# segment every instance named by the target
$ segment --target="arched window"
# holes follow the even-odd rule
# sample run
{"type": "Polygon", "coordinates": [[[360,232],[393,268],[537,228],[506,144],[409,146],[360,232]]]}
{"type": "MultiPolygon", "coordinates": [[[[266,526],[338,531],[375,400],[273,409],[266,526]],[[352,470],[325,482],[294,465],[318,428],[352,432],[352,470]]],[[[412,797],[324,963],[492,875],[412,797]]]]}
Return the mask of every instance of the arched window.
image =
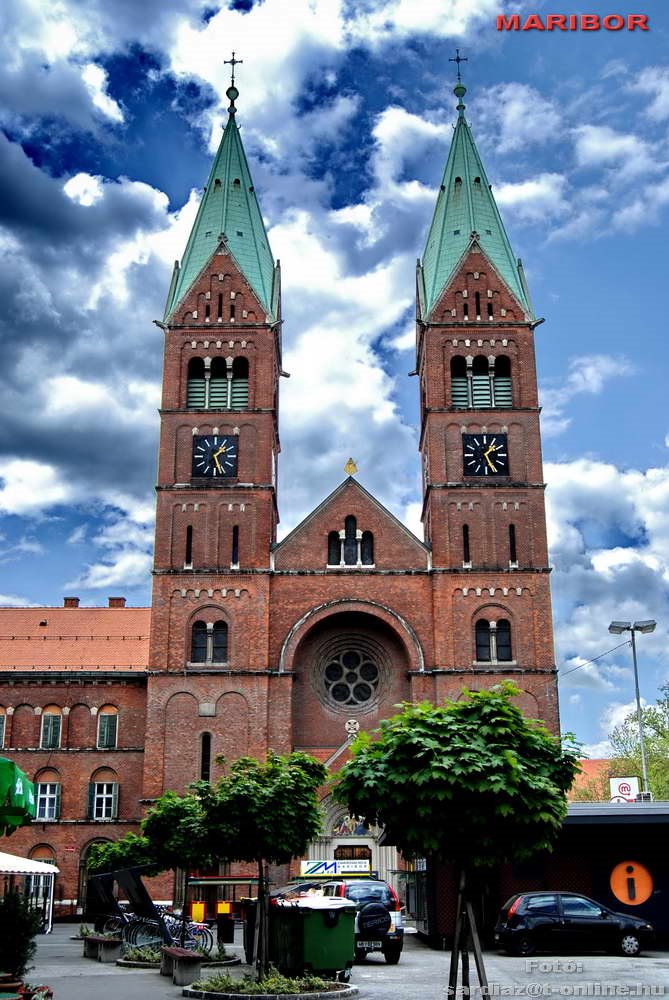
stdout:
{"type": "Polygon", "coordinates": [[[193,560],[192,556],[193,550],[193,525],[188,525],[186,529],[185,549],[184,568],[191,568],[193,560]]]}
{"type": "Polygon", "coordinates": [[[455,193],[456,193],[460,192],[462,184],[462,178],[458,176],[455,178],[454,185],[454,189],[455,193]]]}
{"type": "Polygon", "coordinates": [[[187,407],[202,408],[206,407],[206,389],[204,360],[198,356],[190,359],[188,365],[187,388],[187,407]]]}
{"type": "Polygon", "coordinates": [[[202,663],[206,662],[207,646],[207,627],[205,621],[197,621],[192,625],[191,644],[191,655],[190,660],[194,663],[202,663]]]}
{"type": "Polygon", "coordinates": [[[330,531],[328,535],[328,549],[327,564],[330,566],[340,565],[341,557],[340,551],[341,551],[339,532],[337,531],[330,531]]]}
{"type": "Polygon", "coordinates": [[[515,525],[511,524],[509,526],[509,563],[517,567],[518,564],[515,525]]]}
{"type": "Polygon", "coordinates": [[[232,529],[231,554],[231,568],[233,567],[238,568],[239,564],[239,526],[235,525],[232,529]]]}
{"type": "Polygon", "coordinates": [[[374,537],[372,532],[368,531],[363,531],[361,541],[361,563],[364,565],[374,565],[374,537]]]}
{"type": "Polygon", "coordinates": [[[491,383],[488,360],[485,356],[479,355],[474,358],[472,373],[472,403],[475,408],[491,407],[492,403],[491,383]]]}
{"type": "Polygon", "coordinates": [[[513,406],[512,395],[511,366],[510,359],[506,356],[499,356],[495,361],[493,382],[494,400],[494,406],[502,408],[513,406]]]}
{"type": "Polygon", "coordinates": [[[50,705],[45,707],[42,713],[40,747],[43,749],[56,749],[60,748],[61,734],[62,712],[59,706],[50,705]]]}
{"type": "Polygon", "coordinates": [[[470,536],[469,527],[466,523],[462,528],[463,546],[463,564],[467,566],[471,566],[470,536]]]}
{"type": "Polygon", "coordinates": [[[248,405],[249,362],[246,358],[239,357],[234,359],[232,369],[232,392],[231,405],[232,409],[245,409],[248,405]]]}
{"type": "Polygon", "coordinates": [[[220,620],[214,623],[212,633],[212,662],[217,663],[223,663],[227,661],[228,657],[228,627],[225,621],[220,620]]]}
{"type": "Polygon", "coordinates": [[[98,715],[97,748],[102,749],[113,749],[117,747],[118,727],[118,710],[115,706],[109,705],[105,705],[99,710],[98,715]]]}
{"type": "Polygon", "coordinates": [[[507,662],[512,660],[511,633],[511,628],[508,620],[502,619],[497,622],[496,635],[496,657],[499,662],[507,662]]]}
{"type": "Polygon", "coordinates": [[[119,786],[116,772],[109,768],[101,768],[92,775],[89,785],[88,818],[97,821],[106,821],[118,818],[119,786]]]}
{"type": "Polygon", "coordinates": [[[211,754],[212,738],[210,733],[206,732],[201,734],[200,743],[200,780],[209,782],[211,779],[211,754]]]}
{"type": "Polygon", "coordinates": [[[470,405],[469,380],[467,376],[467,372],[466,359],[462,356],[456,356],[451,359],[451,398],[453,407],[460,408],[466,408],[470,405]]]}
{"type": "Polygon", "coordinates": [[[507,619],[501,619],[497,622],[481,619],[476,622],[475,629],[476,653],[476,661],[482,663],[512,662],[511,628],[510,623],[507,619]]]}
{"type": "Polygon", "coordinates": [[[39,772],[35,777],[36,799],[36,819],[46,821],[54,821],[60,819],[61,809],[61,778],[59,772],[54,769],[47,769],[39,772]]]}
{"type": "Polygon", "coordinates": [[[217,664],[227,662],[228,656],[228,624],[221,619],[213,623],[206,623],[202,621],[197,621],[193,624],[191,632],[191,663],[217,664]]]}
{"type": "Polygon", "coordinates": [[[475,630],[476,650],[476,662],[489,662],[491,659],[490,624],[487,620],[482,619],[476,622],[475,630]]]}
{"type": "Polygon", "coordinates": [[[357,525],[356,518],[349,514],[345,519],[344,526],[345,530],[344,545],[344,563],[347,565],[356,565],[358,561],[357,530],[357,525]]]}
{"type": "Polygon", "coordinates": [[[0,705],[0,749],[4,747],[5,738],[6,718],[6,709],[0,705]]]}
{"type": "Polygon", "coordinates": [[[229,381],[227,377],[227,371],[225,359],[221,357],[217,357],[213,359],[211,366],[209,392],[209,407],[213,409],[225,409],[229,408],[229,381]]]}

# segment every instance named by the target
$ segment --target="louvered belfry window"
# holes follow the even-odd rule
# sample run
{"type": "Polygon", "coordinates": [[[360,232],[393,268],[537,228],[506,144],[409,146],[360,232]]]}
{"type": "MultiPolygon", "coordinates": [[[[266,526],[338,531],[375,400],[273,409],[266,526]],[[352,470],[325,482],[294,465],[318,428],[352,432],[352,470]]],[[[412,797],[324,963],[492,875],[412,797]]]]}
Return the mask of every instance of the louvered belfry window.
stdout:
{"type": "Polygon", "coordinates": [[[225,409],[229,408],[229,397],[230,387],[225,359],[218,357],[212,360],[209,391],[209,408],[216,409],[225,409]]]}
{"type": "Polygon", "coordinates": [[[232,409],[243,409],[248,406],[249,392],[249,364],[246,358],[239,357],[234,359],[232,367],[232,376],[231,405],[232,409]]]}
{"type": "Polygon", "coordinates": [[[187,407],[192,408],[204,408],[206,405],[206,389],[204,360],[198,357],[196,358],[191,358],[188,365],[187,388],[187,407]]]}
{"type": "Polygon", "coordinates": [[[510,359],[505,356],[501,356],[496,359],[495,363],[493,384],[494,392],[494,406],[501,408],[512,407],[512,388],[510,359]]]}
{"type": "Polygon", "coordinates": [[[472,402],[474,408],[488,408],[492,405],[491,382],[488,359],[481,355],[474,357],[472,372],[472,402]]]}
{"type": "Polygon", "coordinates": [[[452,406],[458,408],[466,408],[470,406],[469,391],[466,363],[465,358],[461,356],[456,356],[451,359],[451,392],[452,406]]]}

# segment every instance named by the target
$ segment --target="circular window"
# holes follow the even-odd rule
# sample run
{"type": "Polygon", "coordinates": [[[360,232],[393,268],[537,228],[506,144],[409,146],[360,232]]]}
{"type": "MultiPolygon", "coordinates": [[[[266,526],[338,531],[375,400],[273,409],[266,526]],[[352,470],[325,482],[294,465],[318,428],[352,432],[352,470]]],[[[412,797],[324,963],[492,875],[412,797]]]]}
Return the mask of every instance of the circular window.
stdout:
{"type": "Polygon", "coordinates": [[[330,655],[324,669],[324,680],[326,693],[332,701],[341,706],[361,706],[371,701],[376,694],[380,677],[379,668],[366,650],[347,649],[330,655]]]}

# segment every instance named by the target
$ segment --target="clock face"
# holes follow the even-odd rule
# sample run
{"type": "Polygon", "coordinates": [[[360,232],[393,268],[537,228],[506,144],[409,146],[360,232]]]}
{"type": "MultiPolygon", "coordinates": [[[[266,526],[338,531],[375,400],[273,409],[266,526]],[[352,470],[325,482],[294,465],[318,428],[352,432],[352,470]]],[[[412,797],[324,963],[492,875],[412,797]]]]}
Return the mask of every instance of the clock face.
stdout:
{"type": "Polygon", "coordinates": [[[463,451],[464,477],[508,476],[509,472],[508,459],[507,434],[499,433],[462,434],[463,451]]]}
{"type": "Polygon", "coordinates": [[[194,435],[193,442],[192,476],[197,477],[220,478],[233,478],[237,476],[238,454],[238,435],[194,435]]]}

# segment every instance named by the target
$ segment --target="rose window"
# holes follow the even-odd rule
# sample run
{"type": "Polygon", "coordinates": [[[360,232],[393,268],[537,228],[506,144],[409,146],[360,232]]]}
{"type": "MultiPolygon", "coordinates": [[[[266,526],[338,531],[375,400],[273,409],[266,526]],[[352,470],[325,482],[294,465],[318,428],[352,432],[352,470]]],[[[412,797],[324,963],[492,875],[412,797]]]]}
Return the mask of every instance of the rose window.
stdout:
{"type": "Polygon", "coordinates": [[[377,665],[364,650],[346,649],[329,658],[324,669],[324,680],[326,692],[331,700],[342,706],[351,706],[362,705],[372,700],[376,694],[381,674],[377,665]]]}

